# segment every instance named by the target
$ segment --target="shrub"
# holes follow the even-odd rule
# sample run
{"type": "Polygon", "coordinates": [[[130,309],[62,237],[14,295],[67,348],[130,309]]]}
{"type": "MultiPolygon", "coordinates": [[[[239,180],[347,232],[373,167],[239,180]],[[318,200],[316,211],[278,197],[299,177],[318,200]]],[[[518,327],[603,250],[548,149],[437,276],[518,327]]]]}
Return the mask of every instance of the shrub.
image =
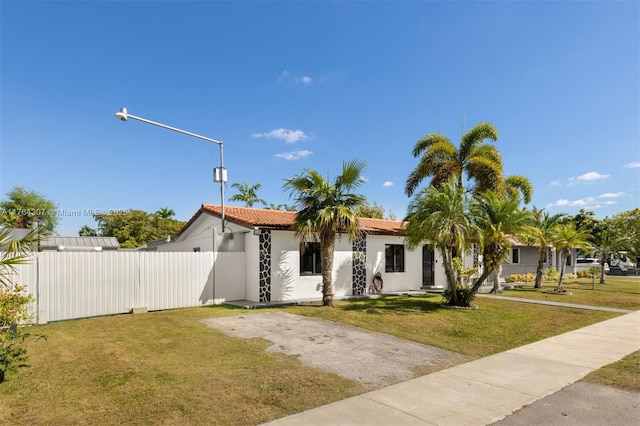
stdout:
{"type": "Polygon", "coordinates": [[[559,272],[552,268],[550,268],[543,271],[543,279],[546,281],[555,281],[559,279],[559,272]]]}
{"type": "MultiPolygon", "coordinates": [[[[18,368],[25,366],[27,358],[27,351],[24,344],[26,339],[30,337],[30,333],[24,331],[24,325],[29,319],[28,305],[33,300],[32,296],[25,293],[25,288],[18,285],[0,288],[0,384],[4,381],[6,372],[16,372],[18,368]]],[[[38,339],[42,338],[46,338],[46,336],[37,336],[38,339]]]]}
{"type": "Polygon", "coordinates": [[[448,288],[444,290],[443,295],[446,305],[451,306],[471,307],[474,299],[475,295],[471,288],[466,286],[457,286],[456,291],[457,298],[457,302],[453,303],[452,298],[453,292],[448,288]]]}

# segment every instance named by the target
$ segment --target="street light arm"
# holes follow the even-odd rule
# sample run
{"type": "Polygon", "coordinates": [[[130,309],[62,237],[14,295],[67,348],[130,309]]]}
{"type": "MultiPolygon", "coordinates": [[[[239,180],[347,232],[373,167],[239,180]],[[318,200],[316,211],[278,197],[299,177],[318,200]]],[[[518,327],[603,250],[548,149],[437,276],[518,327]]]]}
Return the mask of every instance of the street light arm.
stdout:
{"type": "Polygon", "coordinates": [[[149,124],[170,130],[217,144],[219,146],[220,156],[220,167],[214,169],[215,181],[220,183],[221,207],[221,216],[222,232],[225,233],[225,224],[224,185],[226,181],[226,169],[224,168],[223,157],[223,142],[194,133],[160,123],[133,115],[129,114],[126,108],[122,108],[115,115],[119,120],[126,121],[130,118],[149,124]]]}
{"type": "Polygon", "coordinates": [[[218,144],[219,145],[223,145],[223,142],[194,133],[160,123],[140,117],[131,114],[127,112],[126,108],[122,108],[119,112],[114,115],[124,121],[130,118],[150,124],[194,137],[218,144]]]}

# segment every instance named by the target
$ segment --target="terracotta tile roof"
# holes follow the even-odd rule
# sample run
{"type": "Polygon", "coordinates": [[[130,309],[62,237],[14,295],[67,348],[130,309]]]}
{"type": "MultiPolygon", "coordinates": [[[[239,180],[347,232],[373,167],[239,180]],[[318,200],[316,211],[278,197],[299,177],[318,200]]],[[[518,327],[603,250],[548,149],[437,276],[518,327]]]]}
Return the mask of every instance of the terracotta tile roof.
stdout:
{"type": "MultiPolygon", "coordinates": [[[[273,210],[231,206],[225,206],[225,220],[247,227],[261,227],[286,230],[292,226],[295,220],[296,212],[292,211],[273,210]]],[[[403,222],[378,219],[360,218],[361,229],[367,233],[378,234],[396,235],[400,233],[404,227],[403,222]]],[[[199,210],[185,225],[180,232],[181,234],[201,213],[205,212],[221,217],[221,205],[203,204],[199,210]]]]}

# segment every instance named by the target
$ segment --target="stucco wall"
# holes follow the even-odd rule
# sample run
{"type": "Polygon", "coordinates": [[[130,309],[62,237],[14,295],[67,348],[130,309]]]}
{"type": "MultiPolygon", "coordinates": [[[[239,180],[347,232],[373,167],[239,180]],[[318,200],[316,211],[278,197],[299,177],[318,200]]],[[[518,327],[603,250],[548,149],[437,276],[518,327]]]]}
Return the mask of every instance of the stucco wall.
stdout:
{"type": "Polygon", "coordinates": [[[392,244],[404,245],[404,237],[394,236],[368,235],[367,238],[367,259],[366,263],[367,275],[367,287],[371,283],[371,279],[376,272],[381,272],[384,282],[384,291],[395,291],[418,290],[422,285],[422,248],[410,251],[405,247],[405,272],[385,272],[385,244],[392,244]]]}
{"type": "MultiPolygon", "coordinates": [[[[299,241],[291,231],[272,231],[272,260],[271,297],[272,301],[318,298],[322,298],[322,275],[300,275],[300,264],[299,241]]],[[[352,256],[351,243],[348,238],[344,237],[336,241],[333,263],[333,290],[335,295],[351,295],[352,256]]]]}

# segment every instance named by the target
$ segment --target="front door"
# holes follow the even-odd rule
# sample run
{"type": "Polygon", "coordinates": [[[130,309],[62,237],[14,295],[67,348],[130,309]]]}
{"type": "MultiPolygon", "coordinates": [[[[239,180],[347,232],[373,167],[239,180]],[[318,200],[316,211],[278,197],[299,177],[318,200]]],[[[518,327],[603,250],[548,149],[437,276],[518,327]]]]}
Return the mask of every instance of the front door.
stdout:
{"type": "Polygon", "coordinates": [[[423,269],[422,278],[422,287],[428,287],[434,285],[434,251],[430,250],[428,246],[423,246],[422,255],[422,271],[423,269]]]}

